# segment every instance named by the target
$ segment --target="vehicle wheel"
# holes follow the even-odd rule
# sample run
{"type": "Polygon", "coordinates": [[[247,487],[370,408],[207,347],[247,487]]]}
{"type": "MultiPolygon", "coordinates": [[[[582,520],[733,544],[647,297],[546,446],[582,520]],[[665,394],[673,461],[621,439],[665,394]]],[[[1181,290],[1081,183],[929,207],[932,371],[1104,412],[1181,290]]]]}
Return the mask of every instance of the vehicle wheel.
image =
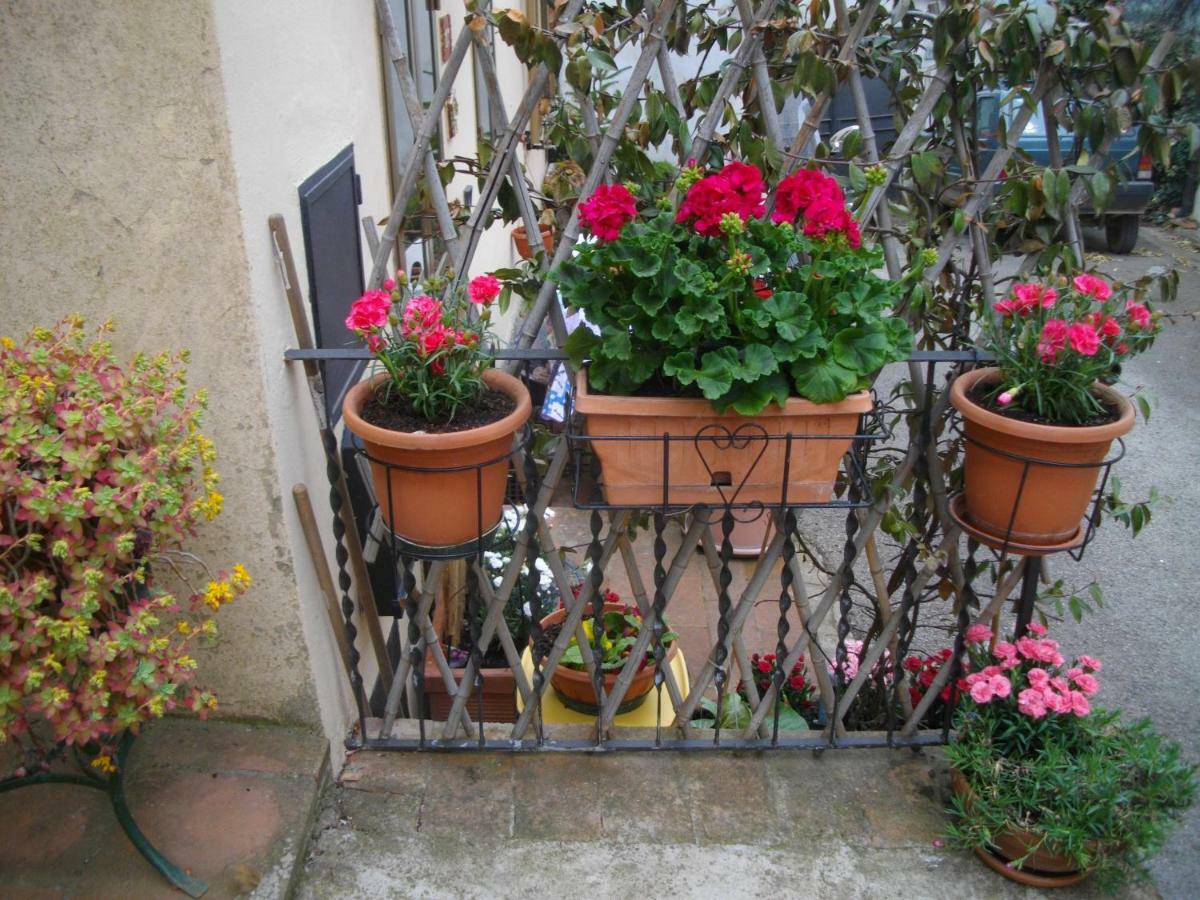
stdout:
{"type": "Polygon", "coordinates": [[[1137,243],[1139,227],[1139,216],[1126,214],[1128,215],[1105,216],[1105,232],[1107,246],[1110,252],[1117,254],[1127,254],[1133,251],[1137,243]]]}

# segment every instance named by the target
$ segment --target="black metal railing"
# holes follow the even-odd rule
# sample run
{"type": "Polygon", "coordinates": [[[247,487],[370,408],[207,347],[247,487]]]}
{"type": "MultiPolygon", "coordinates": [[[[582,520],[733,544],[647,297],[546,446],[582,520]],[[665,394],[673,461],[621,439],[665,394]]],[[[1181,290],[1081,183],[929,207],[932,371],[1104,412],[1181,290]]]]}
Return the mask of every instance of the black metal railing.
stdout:
{"type": "MultiPolygon", "coordinates": [[[[1013,610],[1016,633],[1023,633],[1034,613],[1045,551],[1023,546],[1009,535],[983,535],[962,517],[938,454],[965,437],[953,426],[944,390],[936,389],[937,366],[969,366],[988,360],[976,351],[919,351],[910,360],[926,365],[925,388],[915,409],[887,410],[876,401],[851,432],[821,435],[771,434],[761,427],[722,425],[688,435],[623,436],[588,433],[569,412],[566,431],[536,460],[532,427],[524,426],[507,454],[468,466],[398,468],[436,473],[475,470],[477,531],[472,539],[446,547],[426,547],[392,531],[379,508],[393,509],[392,479],[367,512],[367,555],[394,574],[395,602],[353,605],[345,578],[341,582],[347,641],[355,643],[363,617],[391,609],[386,659],[353,654],[349,675],[360,715],[347,746],[399,749],[647,749],[900,746],[946,742],[951,732],[951,706],[935,696],[958,680],[966,627],[997,615],[1020,582],[1013,610]],[[716,597],[716,636],[706,657],[687,668],[664,644],[671,603],[699,549],[716,597]],[[593,450],[607,440],[661,445],[660,503],[607,503],[593,450]],[[909,696],[904,666],[936,582],[952,584],[957,605],[933,624],[952,644],[952,656],[918,700],[909,696]],[[614,676],[600,665],[606,571],[623,565],[641,622],[625,664],[614,676]],[[673,450],[689,450],[704,460],[707,445],[749,458],[738,479],[724,479],[705,461],[716,501],[678,504],[671,495],[673,450]],[[848,448],[827,499],[789,497],[790,469],[806,443],[838,440],[848,448]],[[499,568],[495,565],[497,529],[483,515],[482,467],[511,462],[508,500],[523,509],[499,568]],[[752,674],[743,632],[773,581],[777,586],[774,667],[761,694],[752,674]],[[597,710],[584,722],[562,715],[551,681],[574,635],[597,710]],[[864,554],[876,565],[875,531],[885,516],[895,516],[902,502],[915,509],[886,587],[872,591],[864,587],[864,554]],[[466,577],[466,648],[453,661],[435,624],[442,581],[453,566],[466,577]],[[825,563],[827,582],[811,597],[802,561],[825,559],[801,520],[825,511],[845,515],[845,536],[837,565],[825,563]],[[569,572],[550,510],[567,506],[587,512],[586,574],[569,572]],[[816,689],[815,730],[789,731],[781,701],[796,667],[816,689]],[[779,498],[745,497],[742,489],[770,446],[784,458],[779,498]],[[734,562],[732,536],[739,524],[765,518],[770,527],[756,563],[734,562]],[[512,721],[499,724],[485,700],[497,672],[511,680],[512,721]],[[631,683],[642,666],[653,669],[653,682],[637,724],[626,721],[631,683]],[[874,632],[855,639],[856,596],[875,599],[874,632]],[[548,640],[540,621],[554,599],[565,609],[555,640],[548,640]],[[631,526],[643,525],[643,557],[652,564],[648,589],[631,526]],[[893,436],[892,422],[907,426],[907,448],[881,450],[893,436]],[[514,634],[505,612],[527,621],[530,634],[514,634]],[[997,574],[991,592],[976,583],[985,569],[997,574]],[[487,669],[484,656],[494,647],[503,664],[487,669]],[[366,690],[388,670],[390,689],[366,690]],[[443,714],[433,719],[430,698],[436,688],[443,714]],[[669,552],[668,531],[680,533],[674,552],[669,552]],[[822,624],[834,625],[834,637],[818,634],[822,624]],[[570,493],[560,490],[569,470],[570,493]]],[[[1089,515],[1068,549],[1077,560],[1095,533],[1101,494],[1121,450],[1094,467],[1099,483],[1089,515]]],[[[559,350],[498,351],[498,358],[523,364],[565,361],[559,350]]],[[[365,351],[291,350],[288,360],[362,358],[365,351]]],[[[327,446],[332,499],[343,480],[340,464],[327,446]]],[[[343,530],[334,529],[339,569],[346,572],[343,530]]],[[[354,451],[364,464],[395,467],[359,448],[354,451]]],[[[1021,456],[1025,472],[1042,462],[1021,456]]]]}

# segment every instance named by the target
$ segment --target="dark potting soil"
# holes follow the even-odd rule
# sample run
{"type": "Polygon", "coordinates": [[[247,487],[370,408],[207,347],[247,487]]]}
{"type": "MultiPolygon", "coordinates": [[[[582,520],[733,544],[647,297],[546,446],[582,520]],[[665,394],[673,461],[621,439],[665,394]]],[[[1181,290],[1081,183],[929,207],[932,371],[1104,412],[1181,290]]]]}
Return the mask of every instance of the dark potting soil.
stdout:
{"type": "Polygon", "coordinates": [[[486,388],[482,395],[474,401],[460,406],[453,419],[447,422],[431,422],[415,412],[407,398],[392,397],[384,401],[374,396],[364,404],[361,416],[368,423],[388,430],[410,433],[454,433],[484,426],[503,419],[515,409],[516,402],[505,393],[486,388]]]}
{"type": "Polygon", "coordinates": [[[977,405],[989,411],[1007,418],[1036,424],[1060,427],[1093,427],[1112,423],[1120,419],[1120,408],[1101,399],[1105,411],[1080,424],[1067,424],[1052,421],[1031,411],[1015,406],[999,406],[991,394],[996,385],[977,382],[967,393],[968,398],[977,405]]]}

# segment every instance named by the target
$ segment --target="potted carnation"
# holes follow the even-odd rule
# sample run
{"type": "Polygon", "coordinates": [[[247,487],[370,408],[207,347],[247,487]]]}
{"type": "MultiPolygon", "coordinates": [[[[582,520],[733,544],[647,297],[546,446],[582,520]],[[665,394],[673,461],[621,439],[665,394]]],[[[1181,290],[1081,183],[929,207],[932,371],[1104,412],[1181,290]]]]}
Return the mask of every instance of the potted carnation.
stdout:
{"type": "Polygon", "coordinates": [[[961,681],[964,694],[956,716],[956,740],[945,751],[953,771],[955,821],[948,834],[953,845],[973,850],[993,869],[1016,882],[1039,887],[1067,886],[1092,876],[1106,889],[1145,874],[1145,861],[1162,846],[1180,815],[1189,807],[1195,794],[1194,767],[1181,761],[1179,747],[1161,740],[1146,721],[1127,726],[1116,714],[1094,708],[1091,701],[1099,688],[1100,661],[1082,654],[1068,667],[1057,642],[1046,637],[1046,629],[1034,622],[1027,635],[1012,643],[1001,641],[988,646],[993,634],[985,625],[974,625],[965,633],[972,671],[961,681]]]}
{"type": "Polygon", "coordinates": [[[1099,276],[1083,273],[1068,283],[1017,283],[1011,296],[999,301],[984,328],[986,349],[992,352],[998,365],[965,373],[952,383],[951,400],[965,421],[964,513],[971,525],[1007,544],[1039,547],[1072,545],[1077,539],[1103,463],[1114,440],[1129,432],[1134,424],[1133,406],[1111,386],[1125,361],[1150,346],[1158,329],[1157,318],[1145,304],[1127,297],[1099,276]]]}
{"type": "Polygon", "coordinates": [[[363,440],[370,463],[377,502],[395,534],[423,546],[442,547],[469,542],[490,531],[499,522],[514,436],[530,416],[531,402],[525,386],[516,378],[491,367],[492,358],[482,349],[492,304],[501,291],[495,276],[479,276],[470,282],[466,297],[452,290],[441,300],[433,294],[446,286],[440,279],[428,279],[420,289],[398,270],[396,279],[384,280],[381,290],[367,292],[352,304],[345,326],[366,339],[380,370],[348,391],[342,408],[346,426],[363,440]]]}
{"type": "Polygon", "coordinates": [[[724,434],[821,435],[829,439],[795,441],[789,462],[789,502],[825,502],[831,495],[839,463],[872,400],[866,389],[882,365],[908,356],[912,338],[905,323],[889,313],[903,286],[877,276],[881,254],[865,247],[836,180],[815,170],[803,170],[782,180],[773,190],[773,215],[766,216],[767,185],[757,167],[733,161],[714,174],[689,165],[675,182],[683,199],[677,208],[663,198],[638,198],[626,185],[601,186],[579,206],[579,219],[595,240],[580,245],[554,274],[566,302],[583,311],[592,327],[575,330],[565,346],[576,365],[589,364],[578,376],[576,403],[602,467],[605,494],[609,502],[633,505],[664,502],[662,443],[612,438],[670,434],[670,504],[723,503],[725,484],[742,501],[780,502],[787,449],[783,440],[766,441],[761,458],[742,444],[691,438],[724,434]]]}

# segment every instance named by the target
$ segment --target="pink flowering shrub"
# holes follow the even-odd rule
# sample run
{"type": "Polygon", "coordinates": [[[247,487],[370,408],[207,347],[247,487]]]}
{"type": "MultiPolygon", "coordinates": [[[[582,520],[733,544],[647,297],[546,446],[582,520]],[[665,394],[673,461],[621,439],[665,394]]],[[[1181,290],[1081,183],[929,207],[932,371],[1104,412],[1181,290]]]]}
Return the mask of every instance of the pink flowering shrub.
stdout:
{"type": "Polygon", "coordinates": [[[1082,655],[1068,665],[1057,641],[1047,637],[1045,626],[1032,622],[1028,634],[1013,642],[999,641],[988,647],[993,636],[990,629],[981,624],[972,625],[965,636],[969,660],[967,672],[956,685],[965,695],[964,715],[981,717],[989,721],[1001,740],[1025,746],[1044,732],[1071,727],[1068,719],[1088,716],[1092,709],[1091,700],[1100,688],[1096,675],[1101,669],[1100,660],[1082,655]]]}
{"type": "Polygon", "coordinates": [[[69,318],[52,329],[35,329],[23,344],[0,337],[0,742],[42,743],[29,736],[49,731],[55,743],[89,748],[99,769],[110,771],[112,746],[122,732],[179,707],[204,715],[218,703],[212,693],[191,685],[197,665],[193,648],[216,637],[215,612],[249,587],[250,579],[243,567],[189,584],[186,571],[196,560],[180,551],[200,523],[214,518],[221,510],[212,444],[199,430],[204,394],[187,395],[183,355],[136,356],[129,366],[118,365],[103,332],[90,340],[79,318],[69,318]],[[168,572],[186,588],[180,592],[166,586],[168,572]]]}
{"type": "MultiPolygon", "coordinates": [[[[965,635],[971,670],[958,684],[965,692],[957,709],[955,741],[946,748],[946,758],[967,787],[955,794],[949,844],[964,849],[994,849],[996,836],[1015,829],[1031,833],[1042,851],[1067,857],[1075,870],[1092,872],[1095,882],[1110,888],[1129,877],[1144,876],[1145,860],[1162,846],[1174,822],[1191,803],[1195,793],[1195,767],[1183,759],[1178,745],[1166,742],[1153,731],[1148,720],[1126,725],[1117,713],[1093,707],[1101,664],[1097,659],[1081,654],[1070,663],[1043,626],[1032,624],[1027,635],[1013,642],[995,641],[986,626],[976,625],[965,635]]],[[[1010,860],[1016,869],[1025,866],[1026,858],[1010,860]]]]}
{"type": "Polygon", "coordinates": [[[1091,389],[1096,382],[1114,383],[1125,360],[1151,346],[1159,325],[1148,307],[1097,275],[1081,274],[1067,282],[1050,284],[1028,283],[1014,285],[1011,296],[997,302],[987,330],[987,343],[1003,373],[1000,381],[992,386],[990,396],[997,407],[1023,410],[1053,424],[1084,425],[1106,411],[1091,389]]]}
{"type": "Polygon", "coordinates": [[[450,422],[460,407],[479,396],[484,388],[482,377],[492,360],[482,349],[493,304],[503,288],[496,276],[489,274],[471,279],[464,298],[453,292],[444,300],[432,295],[445,286],[442,279],[428,279],[420,293],[401,269],[395,279],[386,279],[379,290],[366,292],[352,304],[344,325],[366,340],[368,347],[389,375],[384,387],[386,395],[405,399],[417,414],[432,422],[450,422]]]}

